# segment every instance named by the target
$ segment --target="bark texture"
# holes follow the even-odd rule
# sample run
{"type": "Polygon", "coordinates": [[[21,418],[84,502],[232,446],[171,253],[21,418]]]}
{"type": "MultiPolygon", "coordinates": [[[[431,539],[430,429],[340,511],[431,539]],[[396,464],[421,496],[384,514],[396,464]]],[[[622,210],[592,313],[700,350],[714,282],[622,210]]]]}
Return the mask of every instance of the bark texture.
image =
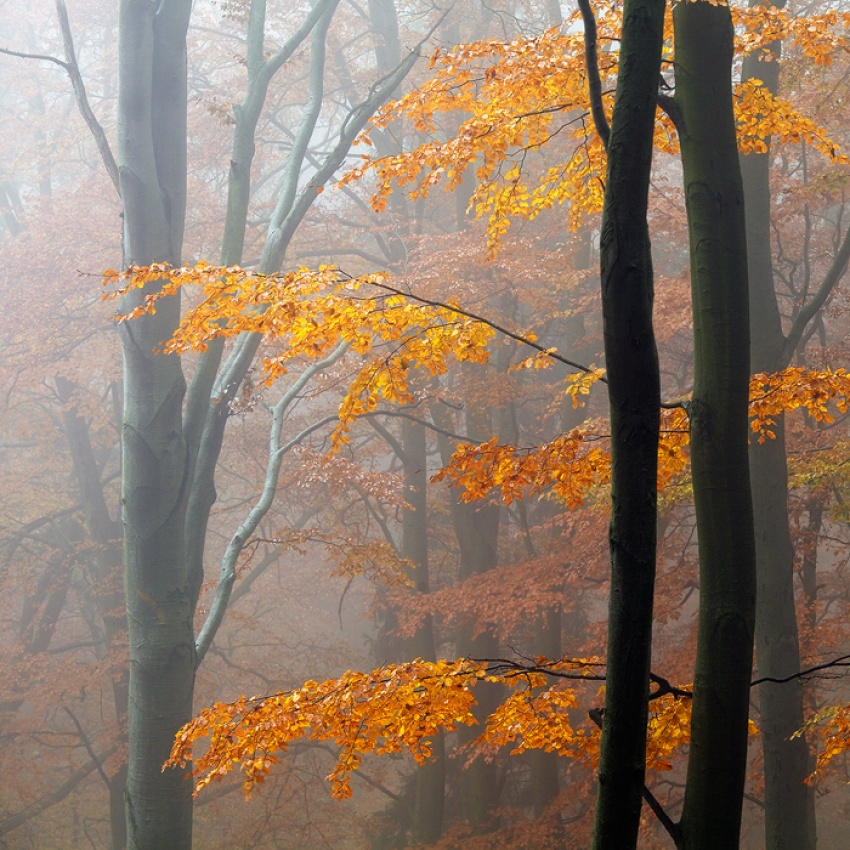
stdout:
{"type": "Polygon", "coordinates": [[[681,113],[680,136],[689,229],[695,349],[695,385],[690,409],[692,474],[697,521],[700,568],[700,603],[690,751],[681,832],[686,850],[738,850],[746,763],[755,606],[755,556],[747,452],[748,428],[749,348],[746,251],[743,196],[732,107],[731,72],[733,32],[729,7],[698,3],[680,3],[674,9],[676,52],[676,97],[681,113]]]}
{"type": "Polygon", "coordinates": [[[597,850],[625,850],[636,847],[645,775],[646,731],[656,553],[657,498],[657,464],[660,394],[657,354],[652,323],[653,273],[646,215],[665,4],[663,0],[627,0],[624,4],[620,63],[608,151],[608,164],[600,250],[605,350],[611,418],[612,450],[611,582],[608,633],[606,691],[593,848],[597,850]]]}
{"type": "MultiPolygon", "coordinates": [[[[153,315],[122,325],[125,391],[122,492],[125,576],[130,648],[129,713],[129,762],[125,795],[128,850],[190,850],[192,821],[191,788],[178,770],[161,771],[177,729],[191,718],[195,662],[193,613],[184,543],[184,526],[189,465],[182,427],[182,406],[185,384],[178,357],[155,354],[155,349],[171,336],[179,320],[179,299],[173,298],[153,315]]],[[[190,0],[122,0],[120,7],[118,153],[121,192],[124,205],[124,263],[181,262],[186,183],[186,34],[191,5],[190,0]]]]}

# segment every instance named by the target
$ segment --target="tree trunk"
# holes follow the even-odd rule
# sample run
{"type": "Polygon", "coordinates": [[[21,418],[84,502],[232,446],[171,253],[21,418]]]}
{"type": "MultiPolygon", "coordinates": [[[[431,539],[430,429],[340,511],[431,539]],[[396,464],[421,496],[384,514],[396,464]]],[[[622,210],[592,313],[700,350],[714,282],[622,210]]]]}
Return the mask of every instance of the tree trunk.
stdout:
{"type": "Polygon", "coordinates": [[[695,350],[695,385],[690,409],[692,470],[700,562],[700,605],[690,753],[681,829],[686,850],[734,850],[738,849],[747,754],[749,701],[755,608],[755,553],[747,455],[748,427],[749,349],[746,252],[743,196],[732,107],[731,74],[733,31],[729,7],[695,2],[678,4],[674,10],[676,53],[676,99],[681,110],[680,137],[690,241],[695,350]]]}
{"type": "MultiPolygon", "coordinates": [[[[63,428],[71,453],[80,492],[88,535],[95,545],[90,558],[96,605],[103,622],[103,629],[108,651],[114,650],[117,641],[122,643],[127,629],[123,585],[118,586],[116,573],[121,563],[122,540],[120,523],[111,518],[106,501],[99,469],[91,443],[88,425],[72,403],[75,386],[65,378],[56,376],[57,395],[63,404],[63,428]]],[[[122,762],[121,766],[109,779],[108,789],[112,850],[122,850],[126,845],[127,830],[125,812],[124,795],[127,773],[126,763],[122,762]]],[[[128,702],[128,671],[123,666],[111,674],[112,689],[119,740],[126,743],[128,702]]]]}
{"type": "MultiPolygon", "coordinates": [[[[452,505],[452,517],[461,552],[460,581],[495,567],[498,559],[498,534],[500,522],[500,507],[496,505],[479,505],[457,502],[452,505]]],[[[495,812],[499,805],[500,793],[496,761],[478,757],[465,766],[460,776],[463,814],[474,831],[480,833],[492,832],[496,827],[495,812]]],[[[499,644],[495,635],[489,629],[474,635],[474,624],[459,627],[457,638],[457,652],[459,657],[486,658],[497,657],[499,644]]],[[[499,686],[481,682],[476,688],[475,716],[481,725],[501,702],[502,692],[499,686]]],[[[461,726],[457,733],[460,746],[469,743],[480,734],[478,728],[461,726]]]]}
{"type": "Polygon", "coordinates": [[[636,847],[645,775],[646,731],[656,553],[657,483],[660,389],[657,354],[652,324],[653,272],[646,214],[663,31],[665,0],[625,0],[617,91],[610,136],[600,252],[605,351],[611,419],[612,466],[610,543],[611,567],[605,701],[593,850],[625,850],[636,847]]]}
{"type": "MultiPolygon", "coordinates": [[[[125,575],[130,649],[129,719],[129,762],[125,796],[130,850],[190,850],[192,830],[191,786],[180,769],[161,772],[177,730],[191,718],[195,662],[193,613],[184,543],[184,526],[189,466],[182,428],[182,403],[185,386],[179,357],[154,352],[176,329],[181,311],[178,297],[159,304],[156,314],[122,325],[125,385],[122,491],[125,575]]],[[[119,24],[119,99],[118,114],[119,170],[124,212],[124,264],[161,262],[180,263],[185,210],[186,160],[186,34],[191,6],[190,0],[121,0],[119,24]]],[[[129,297],[124,309],[132,308],[146,292],[129,297]]]]}
{"type": "MultiPolygon", "coordinates": [[[[529,752],[531,775],[532,801],[534,817],[541,818],[558,796],[560,790],[559,767],[559,755],[555,752],[547,752],[541,749],[536,749],[529,752]]],[[[559,607],[551,607],[540,613],[535,624],[534,645],[534,653],[555,660],[562,656],[561,635],[561,611],[559,607]]],[[[551,814],[555,835],[562,834],[560,815],[556,812],[551,814]]]]}
{"type": "MultiPolygon", "coordinates": [[[[449,496],[452,523],[460,552],[459,582],[493,568],[498,564],[498,541],[501,513],[499,504],[478,504],[455,501],[451,491],[449,496]]],[[[497,825],[493,817],[501,796],[496,762],[479,757],[464,767],[459,778],[462,813],[475,833],[493,832],[497,825]]],[[[464,623],[457,629],[456,650],[458,657],[490,658],[498,656],[498,640],[491,630],[476,633],[475,623],[464,623]]],[[[480,683],[475,689],[476,705],[473,712],[480,725],[501,703],[501,688],[491,683],[480,683]]],[[[467,414],[467,433],[475,440],[492,431],[491,417],[480,410],[469,410],[467,414]]],[[[438,403],[432,407],[432,415],[436,424],[445,431],[454,429],[438,403]]],[[[474,740],[480,732],[475,728],[462,726],[457,731],[458,742],[461,746],[474,740]]],[[[452,453],[447,436],[439,435],[438,440],[443,466],[448,465],[452,453]]]]}
{"type": "MultiPolygon", "coordinates": [[[[800,654],[794,592],[794,551],[788,523],[788,481],[784,416],[779,416],[773,429],[776,440],[751,441],[749,459],[752,484],[758,584],[756,615],[756,654],[759,677],[785,678],[800,671],[800,654]]],[[[765,845],[768,850],[813,850],[816,844],[814,789],[804,783],[809,771],[809,753],[805,739],[791,737],[803,724],[803,685],[798,679],[781,684],[765,682],[759,686],[760,728],[764,759],[765,791],[765,845]]],[[[785,339],[774,284],[771,244],[770,139],[767,153],[750,153],[740,159],[746,203],[752,371],[770,373],[784,368],[785,339]]],[[[780,66],[781,42],[772,46],[772,62],[751,54],[744,59],[742,81],[760,78],[768,91],[777,94],[780,66]]]]}
{"type": "MultiPolygon", "coordinates": [[[[408,506],[403,515],[401,555],[416,564],[411,577],[419,593],[425,594],[429,592],[428,524],[427,501],[427,445],[424,425],[407,419],[402,419],[402,439],[405,499],[408,506]]],[[[412,845],[428,845],[438,841],[442,833],[445,790],[445,753],[444,736],[440,734],[432,738],[432,760],[418,767],[415,776],[415,793],[412,817],[411,839],[412,845]]],[[[408,656],[431,661],[436,660],[432,619],[429,615],[413,637],[407,641],[408,656]]]]}

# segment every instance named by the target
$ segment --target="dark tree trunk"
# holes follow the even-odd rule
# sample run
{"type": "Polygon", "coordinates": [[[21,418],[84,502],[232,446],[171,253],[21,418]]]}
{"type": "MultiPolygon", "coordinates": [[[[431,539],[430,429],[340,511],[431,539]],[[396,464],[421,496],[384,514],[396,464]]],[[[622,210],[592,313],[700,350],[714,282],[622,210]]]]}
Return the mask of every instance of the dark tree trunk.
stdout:
{"type": "Polygon", "coordinates": [[[755,607],[755,554],[747,453],[748,429],[749,347],[746,252],[743,196],[732,107],[731,72],[733,32],[729,7],[698,3],[679,3],[674,10],[676,50],[676,98],[681,112],[680,137],[689,228],[695,349],[695,385],[690,409],[692,470],[700,562],[700,605],[690,753],[681,829],[686,850],[734,850],[738,849],[746,764],[755,607]]]}
{"type": "Polygon", "coordinates": [[[665,0],[625,0],[619,70],[610,137],[600,252],[605,351],[611,418],[612,451],[611,580],[608,633],[606,691],[593,848],[597,850],[627,850],[636,846],[645,776],[646,727],[656,553],[657,497],[657,468],[660,394],[658,364],[652,321],[653,277],[650,242],[646,217],[663,29],[665,0]]]}

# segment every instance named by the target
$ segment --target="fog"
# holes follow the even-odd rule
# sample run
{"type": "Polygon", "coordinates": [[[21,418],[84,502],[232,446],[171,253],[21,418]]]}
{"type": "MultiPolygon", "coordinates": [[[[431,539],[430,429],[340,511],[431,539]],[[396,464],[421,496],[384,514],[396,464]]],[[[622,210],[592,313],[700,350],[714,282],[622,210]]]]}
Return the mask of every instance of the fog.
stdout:
{"type": "MultiPolygon", "coordinates": [[[[0,463],[0,718],[0,848],[178,850],[452,847],[591,848],[601,725],[615,722],[603,707],[610,594],[611,466],[628,461],[638,435],[610,429],[600,279],[607,155],[594,121],[579,9],[549,0],[269,3],[259,0],[0,1],[0,285],[2,289],[0,463]],[[204,708],[241,699],[223,765],[194,800],[190,767],[161,770],[178,730],[204,708]],[[142,277],[120,271],[157,263],[188,269],[171,292],[167,267],[142,277]]],[[[782,19],[775,30],[735,5],[735,97],[748,248],[750,323],[750,477],[755,524],[755,654],[740,849],[841,850],[847,846],[848,556],[848,361],[847,58],[838,4],[825,2],[782,19]]],[[[690,716],[700,612],[700,553],[688,431],[695,385],[691,267],[670,29],[665,38],[647,218],[652,243],[653,311],[662,396],[652,654],[639,848],[696,847],[680,832],[689,761],[690,716]]],[[[595,7],[602,114],[612,120],[622,6],[595,7]]],[[[697,326],[725,334],[729,317],[697,314],[697,326]]],[[[630,510],[656,493],[631,493],[614,508],[630,510]]]]}

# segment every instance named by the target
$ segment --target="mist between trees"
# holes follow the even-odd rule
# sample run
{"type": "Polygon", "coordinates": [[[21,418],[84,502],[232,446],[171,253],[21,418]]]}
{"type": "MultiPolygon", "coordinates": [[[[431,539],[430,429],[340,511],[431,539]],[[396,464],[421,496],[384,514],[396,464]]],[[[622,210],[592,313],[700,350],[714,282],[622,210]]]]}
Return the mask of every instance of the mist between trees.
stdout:
{"type": "Polygon", "coordinates": [[[850,15],[834,2],[806,7],[639,0],[605,3],[483,2],[122,0],[118,3],[0,3],[2,341],[2,633],[0,847],[172,850],[453,847],[840,850],[847,839],[848,658],[848,333],[847,100],[850,15]]]}

